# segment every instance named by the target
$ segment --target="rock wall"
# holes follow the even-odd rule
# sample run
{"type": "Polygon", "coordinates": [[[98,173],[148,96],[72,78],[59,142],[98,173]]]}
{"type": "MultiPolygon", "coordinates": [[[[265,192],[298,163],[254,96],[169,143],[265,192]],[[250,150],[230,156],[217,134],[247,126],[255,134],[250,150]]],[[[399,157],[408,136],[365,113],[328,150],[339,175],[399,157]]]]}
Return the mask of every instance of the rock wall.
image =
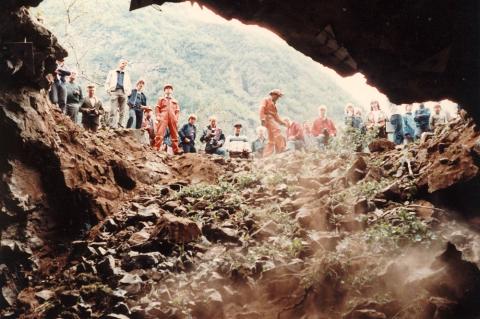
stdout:
{"type": "MultiPolygon", "coordinates": [[[[449,98],[461,104],[479,121],[480,111],[478,107],[480,100],[480,78],[479,47],[480,35],[479,2],[475,0],[458,1],[446,0],[375,0],[371,1],[341,0],[336,1],[324,0],[309,1],[259,0],[202,0],[197,2],[209,8],[228,19],[234,18],[249,24],[255,24],[268,28],[286,40],[290,45],[319,62],[334,69],[341,75],[351,75],[358,72],[364,73],[370,84],[377,87],[395,103],[416,102],[449,98]]],[[[161,0],[131,0],[131,10],[153,3],[161,4],[165,2],[182,2],[182,0],[165,1],[161,0]]]]}

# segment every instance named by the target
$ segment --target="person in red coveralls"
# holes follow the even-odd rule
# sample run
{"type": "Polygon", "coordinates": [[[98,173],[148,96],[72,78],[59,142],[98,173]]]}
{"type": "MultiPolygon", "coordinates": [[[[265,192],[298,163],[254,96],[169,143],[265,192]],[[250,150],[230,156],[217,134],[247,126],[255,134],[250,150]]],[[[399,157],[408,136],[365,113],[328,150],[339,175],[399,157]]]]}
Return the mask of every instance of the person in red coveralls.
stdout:
{"type": "Polygon", "coordinates": [[[285,139],[282,135],[277,123],[286,126],[286,123],[280,118],[277,110],[276,103],[283,94],[279,89],[275,89],[270,92],[269,97],[265,98],[262,102],[260,109],[260,118],[262,125],[267,128],[268,136],[268,143],[264,150],[263,155],[265,157],[272,155],[274,152],[279,153],[283,152],[286,147],[286,143],[285,139]]]}
{"type": "Polygon", "coordinates": [[[333,121],[326,117],[327,109],[326,105],[319,106],[319,116],[314,122],[312,128],[312,134],[316,140],[319,149],[322,150],[328,143],[331,136],[336,136],[336,129],[333,121]]]}
{"type": "Polygon", "coordinates": [[[156,126],[155,149],[160,150],[164,140],[166,130],[169,129],[172,145],[173,154],[179,154],[184,153],[179,149],[178,132],[178,124],[180,109],[179,103],[172,97],[173,91],[173,86],[167,83],[164,87],[164,97],[161,97],[158,101],[155,112],[156,116],[156,126]]]}
{"type": "Polygon", "coordinates": [[[287,125],[287,150],[302,150],[305,148],[305,144],[304,131],[302,125],[294,121],[292,121],[288,118],[284,118],[284,121],[287,125]]]}

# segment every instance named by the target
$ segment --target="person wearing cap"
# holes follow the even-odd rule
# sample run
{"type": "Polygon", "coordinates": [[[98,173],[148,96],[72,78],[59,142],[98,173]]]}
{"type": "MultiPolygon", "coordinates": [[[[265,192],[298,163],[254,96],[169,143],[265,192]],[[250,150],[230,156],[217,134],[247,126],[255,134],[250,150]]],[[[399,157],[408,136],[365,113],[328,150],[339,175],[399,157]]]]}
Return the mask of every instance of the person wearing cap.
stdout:
{"type": "Polygon", "coordinates": [[[67,82],[66,78],[72,74],[66,67],[63,58],[56,61],[57,67],[55,71],[55,74],[53,86],[50,97],[52,102],[58,105],[62,112],[66,112],[67,94],[67,82]]]}
{"type": "Polygon", "coordinates": [[[332,120],[326,116],[327,112],[327,108],[325,105],[321,105],[318,110],[319,110],[319,117],[313,122],[312,129],[312,134],[316,141],[317,141],[317,145],[319,149],[323,149],[328,143],[331,136],[336,136],[336,128],[332,120]]]}
{"type": "Polygon", "coordinates": [[[149,145],[153,146],[155,138],[155,123],[153,117],[153,111],[151,107],[147,106],[146,105],[143,109],[144,114],[141,128],[146,132],[146,136],[148,137],[149,145]]]}
{"type": "Polygon", "coordinates": [[[240,123],[234,123],[234,134],[227,137],[225,144],[225,148],[231,158],[249,158],[251,151],[249,142],[247,137],[241,134],[242,124],[240,123]]]}
{"type": "Polygon", "coordinates": [[[156,120],[156,128],[155,147],[158,151],[162,146],[167,128],[169,129],[171,141],[173,154],[180,154],[184,152],[179,149],[178,128],[178,122],[180,110],[179,102],[172,97],[173,91],[173,86],[167,83],[164,87],[164,96],[159,99],[155,110],[156,120]]]}
{"type": "Polygon", "coordinates": [[[108,72],[105,84],[105,89],[110,98],[111,107],[110,112],[110,125],[112,128],[125,127],[127,123],[128,110],[127,107],[127,94],[131,92],[132,87],[129,73],[126,69],[128,64],[128,60],[120,59],[117,69],[111,70],[108,72]]]}
{"type": "Polygon", "coordinates": [[[298,123],[289,119],[290,118],[284,118],[284,121],[287,125],[287,150],[301,150],[305,149],[305,141],[303,127],[298,123]]]}
{"type": "Polygon", "coordinates": [[[91,131],[96,132],[100,124],[100,117],[104,112],[102,102],[96,97],[95,92],[95,85],[87,85],[87,97],[84,99],[82,104],[79,109],[82,114],[82,123],[85,129],[91,131]]]}
{"type": "Polygon", "coordinates": [[[134,88],[128,98],[127,103],[130,109],[129,112],[129,117],[127,123],[127,128],[132,128],[139,129],[142,127],[143,117],[144,112],[143,111],[147,104],[147,98],[143,92],[145,85],[145,80],[139,79],[136,84],[135,90],[134,88]]]}
{"type": "Polygon", "coordinates": [[[197,131],[197,129],[195,125],[197,118],[195,114],[190,114],[188,118],[188,122],[182,126],[183,127],[179,130],[180,144],[185,154],[186,153],[195,153],[197,152],[195,148],[195,142],[197,131]]]}
{"type": "Polygon", "coordinates": [[[80,106],[83,101],[83,94],[81,86],[76,82],[77,71],[72,70],[69,77],[69,81],[66,84],[67,93],[66,108],[66,113],[71,119],[74,123],[78,123],[78,115],[80,106]]]}
{"type": "Polygon", "coordinates": [[[257,135],[257,139],[252,142],[251,149],[255,157],[260,158],[263,156],[263,153],[266,146],[268,142],[266,138],[267,130],[264,126],[258,126],[256,130],[257,135]]]}
{"type": "Polygon", "coordinates": [[[261,104],[260,111],[260,118],[262,126],[267,127],[268,137],[268,143],[264,150],[264,157],[271,156],[274,152],[279,153],[284,151],[286,147],[286,143],[285,139],[282,135],[280,130],[277,124],[281,125],[286,126],[286,124],[280,117],[277,110],[276,103],[283,94],[279,89],[274,89],[269,94],[270,96],[264,99],[261,104]]]}
{"type": "Polygon", "coordinates": [[[225,136],[222,130],[217,125],[217,119],[214,115],[209,118],[210,124],[205,128],[202,135],[200,139],[201,142],[206,144],[205,149],[205,154],[213,154],[223,156],[227,155],[223,147],[225,142],[225,136]]]}

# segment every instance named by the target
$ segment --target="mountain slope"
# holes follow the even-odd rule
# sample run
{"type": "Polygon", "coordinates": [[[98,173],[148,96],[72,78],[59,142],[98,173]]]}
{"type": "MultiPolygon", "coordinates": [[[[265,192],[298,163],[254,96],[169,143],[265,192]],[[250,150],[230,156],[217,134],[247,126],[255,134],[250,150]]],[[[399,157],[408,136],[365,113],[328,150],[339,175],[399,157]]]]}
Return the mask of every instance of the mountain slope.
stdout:
{"type": "Polygon", "coordinates": [[[36,11],[59,38],[60,42],[70,49],[70,56],[67,61],[71,66],[78,63],[78,67],[88,79],[102,84],[107,71],[116,65],[118,58],[125,57],[131,62],[130,69],[134,79],[142,77],[147,80],[146,92],[151,104],[155,102],[165,82],[173,83],[184,114],[194,112],[200,114],[200,123],[205,124],[209,115],[214,113],[230,125],[239,119],[252,128],[258,125],[258,102],[273,88],[279,87],[287,93],[280,103],[280,114],[302,121],[316,115],[318,106],[323,103],[330,107],[331,116],[338,120],[342,118],[343,106],[353,98],[335,84],[321,69],[318,64],[290,47],[284,42],[255,27],[246,27],[237,22],[229,22],[187,4],[162,6],[162,12],[151,7],[128,13],[128,0],[116,1],[110,0],[99,2],[90,0],[79,2],[66,1],[67,6],[57,1],[47,0],[36,11]],[[66,8],[69,3],[75,3],[67,14],[66,8]]]}

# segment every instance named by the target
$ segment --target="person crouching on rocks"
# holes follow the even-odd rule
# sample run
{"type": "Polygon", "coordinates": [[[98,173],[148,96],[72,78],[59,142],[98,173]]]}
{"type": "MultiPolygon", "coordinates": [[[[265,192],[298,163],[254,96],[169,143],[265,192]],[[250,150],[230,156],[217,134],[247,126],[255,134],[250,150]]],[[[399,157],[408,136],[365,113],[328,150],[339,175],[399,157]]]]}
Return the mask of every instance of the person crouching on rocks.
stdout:
{"type": "Polygon", "coordinates": [[[205,154],[214,154],[224,156],[227,154],[223,148],[225,141],[225,136],[222,130],[217,127],[217,118],[214,116],[210,116],[210,123],[204,130],[201,138],[200,139],[201,143],[206,143],[205,150],[205,154]]]}
{"type": "Polygon", "coordinates": [[[327,108],[324,104],[319,107],[319,116],[314,122],[312,128],[312,134],[316,140],[318,148],[322,151],[326,145],[328,145],[329,141],[331,137],[336,136],[336,128],[332,120],[326,117],[327,112],[327,108]]]}
{"type": "Polygon", "coordinates": [[[289,119],[290,118],[284,118],[284,121],[287,125],[287,150],[291,151],[298,150],[304,150],[305,148],[305,143],[303,127],[298,123],[289,119]]]}
{"type": "Polygon", "coordinates": [[[430,116],[431,114],[429,109],[422,103],[421,103],[414,113],[414,120],[416,124],[416,138],[419,140],[424,133],[429,133],[430,131],[430,116]]]}
{"type": "Polygon", "coordinates": [[[251,151],[249,142],[247,137],[241,134],[242,124],[240,123],[235,123],[234,128],[234,134],[230,135],[226,138],[225,147],[226,151],[227,151],[230,158],[244,158],[249,159],[251,151]]]}
{"type": "Polygon", "coordinates": [[[82,105],[81,105],[79,110],[82,114],[82,123],[85,129],[95,133],[100,125],[100,117],[104,112],[102,102],[97,98],[95,94],[95,89],[96,91],[95,85],[92,84],[87,86],[87,97],[83,101],[82,105]]]}
{"type": "Polygon", "coordinates": [[[195,114],[190,114],[188,119],[188,123],[187,123],[183,125],[179,132],[180,141],[180,145],[185,153],[196,153],[195,142],[197,131],[197,129],[195,125],[197,118],[195,114]]]}

